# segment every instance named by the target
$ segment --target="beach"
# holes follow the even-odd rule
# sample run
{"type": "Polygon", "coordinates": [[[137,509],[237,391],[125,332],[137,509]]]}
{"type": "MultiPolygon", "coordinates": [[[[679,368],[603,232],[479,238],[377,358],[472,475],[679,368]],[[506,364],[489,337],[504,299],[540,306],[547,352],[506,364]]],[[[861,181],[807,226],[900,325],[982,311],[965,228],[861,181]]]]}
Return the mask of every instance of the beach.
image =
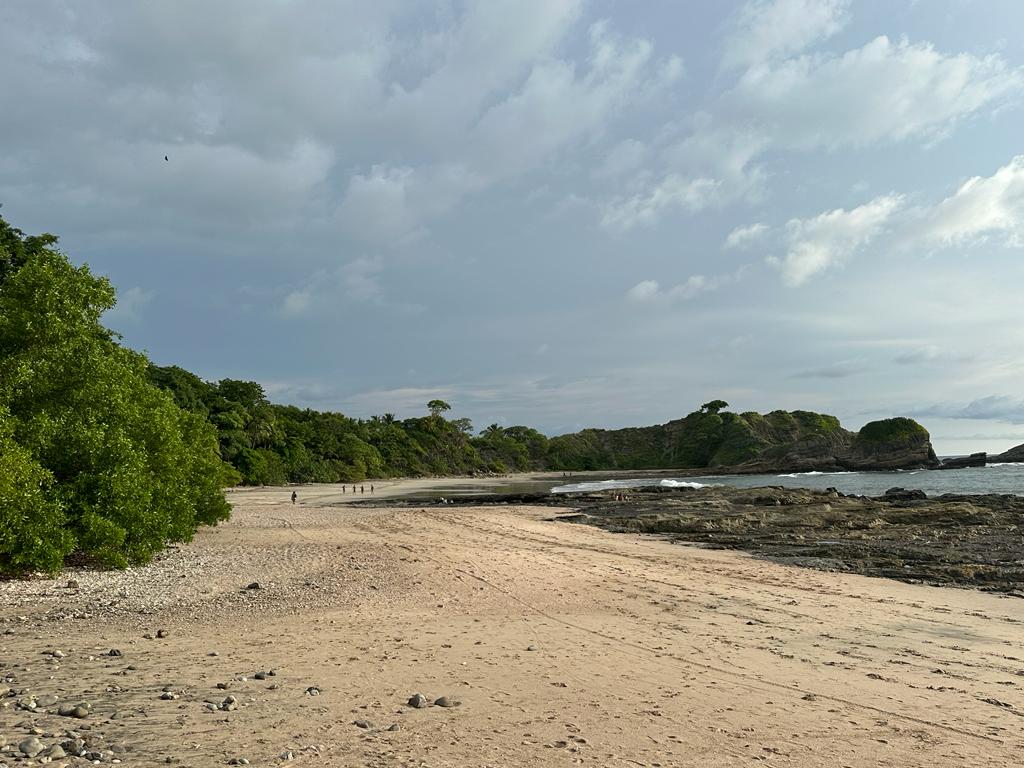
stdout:
{"type": "MultiPolygon", "coordinates": [[[[1024,741],[1024,602],[1014,597],[827,572],[552,520],[558,510],[529,506],[370,506],[356,504],[336,486],[298,487],[299,504],[290,504],[291,487],[233,490],[233,519],[163,553],[150,565],[122,572],[68,571],[59,578],[0,583],[0,746],[0,764],[14,764],[18,744],[33,736],[46,748],[78,737],[100,761],[137,765],[211,766],[224,764],[366,766],[729,766],[756,763],[791,766],[1017,766],[1024,741]],[[84,718],[56,715],[62,704],[88,704],[84,718]],[[422,693],[426,707],[409,706],[413,695],[422,693]]],[[[411,485],[374,483],[379,500],[408,491],[411,485]]],[[[85,763],[71,756],[53,759],[52,765],[85,763]]],[[[425,490],[437,481],[403,481],[425,490]]]]}

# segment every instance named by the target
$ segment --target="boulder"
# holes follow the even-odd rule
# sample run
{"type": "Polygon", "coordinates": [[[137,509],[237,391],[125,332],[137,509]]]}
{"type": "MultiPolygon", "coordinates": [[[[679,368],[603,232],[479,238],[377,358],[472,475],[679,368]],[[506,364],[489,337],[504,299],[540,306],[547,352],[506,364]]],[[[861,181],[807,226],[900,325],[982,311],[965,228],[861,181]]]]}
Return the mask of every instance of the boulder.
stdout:
{"type": "Polygon", "coordinates": [[[943,459],[936,469],[957,469],[973,467],[982,467],[986,466],[987,460],[987,452],[972,453],[968,456],[952,457],[943,459]]]}

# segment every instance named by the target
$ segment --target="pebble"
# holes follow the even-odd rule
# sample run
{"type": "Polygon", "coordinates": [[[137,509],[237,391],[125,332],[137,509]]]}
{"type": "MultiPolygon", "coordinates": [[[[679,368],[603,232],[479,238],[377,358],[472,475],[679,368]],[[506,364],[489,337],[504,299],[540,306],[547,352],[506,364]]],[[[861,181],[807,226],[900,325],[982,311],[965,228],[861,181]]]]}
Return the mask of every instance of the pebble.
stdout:
{"type": "Polygon", "coordinates": [[[248,584],[245,589],[250,590],[258,590],[262,589],[262,585],[257,581],[248,584]]]}
{"type": "Polygon", "coordinates": [[[18,750],[28,758],[33,758],[40,754],[46,747],[36,737],[31,737],[24,740],[18,744],[18,750]]]}
{"type": "Polygon", "coordinates": [[[244,757],[235,757],[228,761],[228,765],[249,765],[250,761],[244,757]]]}
{"type": "Polygon", "coordinates": [[[400,727],[398,723],[394,723],[387,728],[387,731],[395,732],[400,730],[400,727]]]}
{"type": "Polygon", "coordinates": [[[71,717],[79,719],[83,719],[87,717],[91,710],[91,705],[86,702],[81,702],[75,705],[64,705],[58,708],[58,716],[71,717]]]}
{"type": "Polygon", "coordinates": [[[287,750],[283,752],[279,756],[282,761],[290,761],[294,759],[294,754],[291,750],[287,750]]]}
{"type": "Polygon", "coordinates": [[[433,702],[435,706],[446,708],[456,707],[461,705],[461,701],[453,697],[445,696],[441,696],[433,702]]]}
{"type": "Polygon", "coordinates": [[[238,701],[236,697],[229,695],[221,702],[220,709],[224,711],[235,711],[238,707],[238,701]]]}
{"type": "Polygon", "coordinates": [[[306,694],[312,696],[316,696],[320,695],[321,691],[317,686],[311,686],[306,689],[306,694]]]}
{"type": "Polygon", "coordinates": [[[63,658],[65,657],[65,653],[58,649],[53,651],[52,651],[50,655],[55,658],[63,658]]]}
{"type": "Polygon", "coordinates": [[[373,725],[370,721],[363,719],[356,719],[353,723],[356,727],[364,729],[369,729],[373,727],[373,725]]]}
{"type": "Polygon", "coordinates": [[[420,693],[417,693],[408,699],[408,706],[419,709],[427,707],[429,703],[425,696],[420,693]]]}
{"type": "Polygon", "coordinates": [[[165,638],[169,636],[169,632],[168,631],[163,629],[159,629],[156,634],[157,639],[158,638],[165,638]]]}
{"type": "Polygon", "coordinates": [[[537,649],[539,648],[535,645],[529,645],[526,650],[531,652],[539,650],[537,649]]]}
{"type": "Polygon", "coordinates": [[[110,657],[122,657],[123,655],[122,651],[118,649],[112,648],[105,654],[110,657]]]}
{"type": "Polygon", "coordinates": [[[160,696],[160,700],[175,700],[179,698],[178,695],[170,691],[164,691],[160,696]]]}

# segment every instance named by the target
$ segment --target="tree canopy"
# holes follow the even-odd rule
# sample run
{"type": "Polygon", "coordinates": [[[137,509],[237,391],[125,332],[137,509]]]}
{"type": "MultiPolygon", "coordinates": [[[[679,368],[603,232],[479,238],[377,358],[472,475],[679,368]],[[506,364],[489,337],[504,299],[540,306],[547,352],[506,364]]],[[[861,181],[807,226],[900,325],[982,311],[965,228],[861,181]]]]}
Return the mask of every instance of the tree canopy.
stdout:
{"type": "Polygon", "coordinates": [[[93,275],[87,266],[75,266],[56,247],[56,238],[46,235],[29,238],[0,219],[0,404],[0,572],[58,568],[73,553],[109,566],[144,562],[168,542],[189,540],[198,526],[226,519],[229,511],[221,486],[232,474],[220,459],[214,429],[202,416],[180,409],[170,395],[150,383],[146,357],[120,346],[100,318],[115,302],[115,292],[107,280],[93,275]]]}

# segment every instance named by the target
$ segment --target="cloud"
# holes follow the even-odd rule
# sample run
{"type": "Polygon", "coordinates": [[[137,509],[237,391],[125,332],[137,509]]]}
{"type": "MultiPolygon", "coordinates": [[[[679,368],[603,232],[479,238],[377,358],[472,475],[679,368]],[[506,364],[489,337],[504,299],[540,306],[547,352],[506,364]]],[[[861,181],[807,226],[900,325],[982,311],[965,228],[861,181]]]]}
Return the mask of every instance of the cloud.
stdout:
{"type": "Polygon", "coordinates": [[[725,45],[723,64],[728,67],[752,66],[778,56],[800,51],[835,34],[847,24],[849,0],[753,0],[743,6],[735,15],[732,22],[733,30],[725,45]]]}
{"type": "Polygon", "coordinates": [[[829,365],[808,369],[794,374],[792,378],[819,379],[841,379],[865,373],[868,369],[861,361],[851,360],[837,362],[829,365]]]}
{"type": "Polygon", "coordinates": [[[876,237],[885,228],[893,214],[903,206],[904,199],[901,195],[889,194],[875,199],[852,210],[838,209],[807,219],[792,219],[786,225],[788,245],[787,253],[781,259],[773,258],[768,261],[781,271],[785,284],[798,287],[814,276],[845,262],[876,237]]]}
{"type": "Polygon", "coordinates": [[[932,362],[941,358],[942,354],[940,348],[934,345],[928,345],[917,348],[906,350],[893,358],[894,362],[901,365],[915,365],[923,363],[932,362]]]}
{"type": "Polygon", "coordinates": [[[378,257],[372,258],[363,256],[352,260],[330,270],[319,270],[301,286],[288,292],[281,303],[280,310],[284,316],[297,317],[330,307],[341,298],[357,301],[383,302],[379,276],[384,267],[383,260],[378,257]]]}
{"type": "Polygon", "coordinates": [[[626,197],[616,198],[608,203],[601,217],[601,226],[623,235],[638,227],[653,225],[667,211],[697,211],[710,205],[715,201],[720,182],[707,178],[686,178],[678,174],[670,174],[649,190],[626,197]]]}
{"type": "Polygon", "coordinates": [[[729,284],[734,283],[742,279],[746,272],[746,268],[742,267],[734,273],[713,276],[695,275],[688,277],[685,281],[663,291],[656,280],[645,280],[632,287],[626,294],[627,299],[633,302],[642,303],[658,301],[685,301],[693,298],[702,293],[715,291],[729,284]]]}
{"type": "Polygon", "coordinates": [[[765,223],[757,223],[747,226],[741,226],[734,229],[727,236],[723,247],[729,249],[743,249],[748,247],[753,243],[763,238],[770,228],[765,223]]]}
{"type": "Polygon", "coordinates": [[[1024,424],[1024,398],[1002,395],[990,395],[964,404],[948,403],[939,403],[915,410],[911,415],[962,419],[1003,421],[1015,424],[1024,424]]]}
{"type": "MultiPolygon", "coordinates": [[[[784,282],[791,286],[801,285],[813,277],[847,261],[880,237],[888,237],[889,251],[903,253],[959,246],[998,236],[1002,245],[1009,247],[1024,247],[1024,155],[1016,157],[988,177],[975,176],[963,183],[955,193],[933,205],[905,206],[906,196],[894,193],[879,197],[852,210],[836,209],[811,218],[790,220],[786,226],[787,252],[781,259],[770,257],[768,262],[780,269],[784,282]],[[899,221],[893,220],[896,212],[904,214],[899,221]]],[[[896,362],[919,362],[920,358],[901,356],[896,362]]]]}
{"type": "Polygon", "coordinates": [[[955,193],[923,212],[920,224],[909,233],[912,238],[932,243],[939,246],[957,246],[992,235],[1002,235],[1004,244],[1015,247],[1024,247],[1024,155],[1019,155],[988,177],[975,176],[963,183],[955,193]]]}
{"type": "Polygon", "coordinates": [[[956,123],[984,108],[994,108],[1019,95],[1024,81],[1021,69],[1011,69],[1001,57],[940,53],[929,43],[912,43],[905,39],[894,42],[880,35],[862,47],[839,54],[806,55],[750,68],[722,100],[719,117],[750,126],[768,138],[773,147],[793,150],[834,149],[914,139],[935,140],[946,136],[956,123]]]}

